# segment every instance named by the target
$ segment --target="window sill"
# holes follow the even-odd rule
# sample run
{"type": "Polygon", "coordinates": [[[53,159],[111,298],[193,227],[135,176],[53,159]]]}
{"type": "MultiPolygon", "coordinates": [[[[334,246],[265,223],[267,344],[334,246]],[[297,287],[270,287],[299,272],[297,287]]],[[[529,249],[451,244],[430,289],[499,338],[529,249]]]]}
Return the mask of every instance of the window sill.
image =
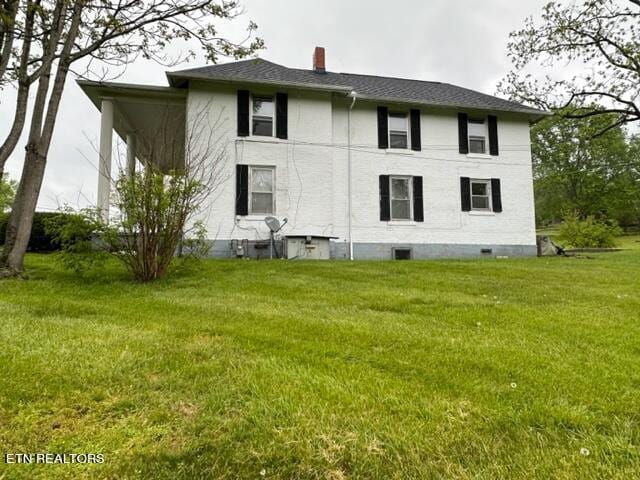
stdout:
{"type": "Polygon", "coordinates": [[[486,154],[470,153],[465,155],[468,158],[487,159],[492,159],[493,157],[492,155],[486,154]]]}
{"type": "Polygon", "coordinates": [[[252,135],[248,136],[242,137],[237,137],[237,141],[245,141],[257,143],[282,143],[286,141],[286,140],[278,138],[274,136],[269,136],[252,135]]]}
{"type": "Polygon", "coordinates": [[[392,226],[416,226],[417,222],[410,220],[389,220],[391,221],[387,221],[387,225],[392,226]]]}
{"type": "Polygon", "coordinates": [[[388,154],[410,155],[414,155],[414,151],[407,147],[406,149],[404,148],[389,148],[385,149],[385,153],[388,154]]]}
{"type": "Polygon", "coordinates": [[[274,214],[250,214],[248,215],[237,215],[236,218],[239,222],[239,220],[251,221],[253,222],[258,221],[263,222],[265,218],[270,216],[274,216],[274,214]]]}
{"type": "Polygon", "coordinates": [[[468,212],[469,215],[476,216],[495,216],[496,214],[495,212],[491,211],[484,211],[476,210],[472,210],[468,212]]]}

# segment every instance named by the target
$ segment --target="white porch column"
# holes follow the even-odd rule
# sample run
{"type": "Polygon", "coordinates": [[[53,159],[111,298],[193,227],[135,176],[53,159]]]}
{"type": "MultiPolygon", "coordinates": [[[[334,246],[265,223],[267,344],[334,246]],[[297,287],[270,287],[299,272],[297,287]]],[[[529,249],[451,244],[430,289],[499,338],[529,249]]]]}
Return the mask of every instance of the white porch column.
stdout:
{"type": "Polygon", "coordinates": [[[135,134],[129,133],[126,138],[127,148],[127,159],[126,174],[129,176],[133,176],[135,172],[136,153],[137,147],[137,138],[135,134]]]}
{"type": "Polygon", "coordinates": [[[102,213],[104,219],[108,220],[110,190],[111,182],[112,145],[113,131],[114,111],[113,100],[110,98],[103,98],[101,105],[101,121],[100,134],[99,157],[99,169],[98,188],[97,205],[102,213]]]}

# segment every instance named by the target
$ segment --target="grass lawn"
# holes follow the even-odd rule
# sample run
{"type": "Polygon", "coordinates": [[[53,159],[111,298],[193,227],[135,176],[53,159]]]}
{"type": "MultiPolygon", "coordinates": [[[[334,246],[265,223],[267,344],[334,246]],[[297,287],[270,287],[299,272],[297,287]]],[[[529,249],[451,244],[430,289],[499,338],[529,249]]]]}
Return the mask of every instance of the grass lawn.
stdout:
{"type": "Polygon", "coordinates": [[[2,452],[104,453],[103,465],[8,465],[0,460],[0,478],[151,478],[155,479],[238,478],[477,478],[488,479],[511,478],[639,478],[640,467],[640,243],[628,240],[635,250],[577,258],[404,262],[362,262],[206,261],[194,272],[147,285],[129,283],[117,265],[109,265],[99,275],[77,278],[61,270],[52,256],[28,256],[31,279],[0,282],[0,448],[2,452]]]}

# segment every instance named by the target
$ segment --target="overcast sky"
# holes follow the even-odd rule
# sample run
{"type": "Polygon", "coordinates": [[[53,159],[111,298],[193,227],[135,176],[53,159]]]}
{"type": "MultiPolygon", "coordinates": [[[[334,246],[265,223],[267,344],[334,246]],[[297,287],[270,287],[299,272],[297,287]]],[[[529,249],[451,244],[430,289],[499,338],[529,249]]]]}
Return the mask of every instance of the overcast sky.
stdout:
{"type": "MultiPolygon", "coordinates": [[[[521,27],[525,18],[530,15],[538,16],[546,0],[461,0],[455,3],[448,0],[397,0],[393,2],[373,2],[369,0],[324,0],[320,2],[308,0],[243,0],[246,14],[223,28],[226,37],[236,40],[242,38],[249,18],[259,25],[258,35],[265,39],[266,48],[258,56],[290,67],[310,68],[313,49],[317,46],[325,46],[327,69],[331,71],[372,74],[448,82],[491,94],[495,93],[496,84],[510,69],[506,48],[509,32],[521,27]]],[[[99,112],[71,79],[64,94],[48,162],[47,170],[39,204],[39,209],[54,209],[66,202],[76,208],[95,202],[97,182],[95,145],[99,134],[99,112]]],[[[166,85],[165,68],[148,62],[137,62],[117,81],[161,85],[166,85]]],[[[10,88],[0,92],[0,136],[4,139],[11,123],[15,97],[10,88]]],[[[7,169],[12,178],[17,179],[21,171],[24,140],[8,162],[7,169]]],[[[205,65],[201,57],[183,68],[205,65]]]]}

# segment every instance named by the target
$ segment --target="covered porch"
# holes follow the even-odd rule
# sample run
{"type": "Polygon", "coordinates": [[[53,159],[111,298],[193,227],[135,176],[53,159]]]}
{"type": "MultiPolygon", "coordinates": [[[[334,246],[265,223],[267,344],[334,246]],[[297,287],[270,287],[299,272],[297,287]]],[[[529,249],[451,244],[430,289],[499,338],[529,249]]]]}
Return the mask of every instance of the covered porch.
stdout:
{"type": "Polygon", "coordinates": [[[117,170],[113,172],[113,130],[126,144],[126,153],[117,166],[130,175],[135,172],[137,163],[142,165],[150,164],[165,172],[182,168],[184,165],[185,153],[186,99],[186,90],[168,87],[146,86],[119,83],[86,81],[82,80],[77,82],[101,113],[98,168],[97,206],[104,215],[108,216],[111,187],[118,174],[117,170]]]}

